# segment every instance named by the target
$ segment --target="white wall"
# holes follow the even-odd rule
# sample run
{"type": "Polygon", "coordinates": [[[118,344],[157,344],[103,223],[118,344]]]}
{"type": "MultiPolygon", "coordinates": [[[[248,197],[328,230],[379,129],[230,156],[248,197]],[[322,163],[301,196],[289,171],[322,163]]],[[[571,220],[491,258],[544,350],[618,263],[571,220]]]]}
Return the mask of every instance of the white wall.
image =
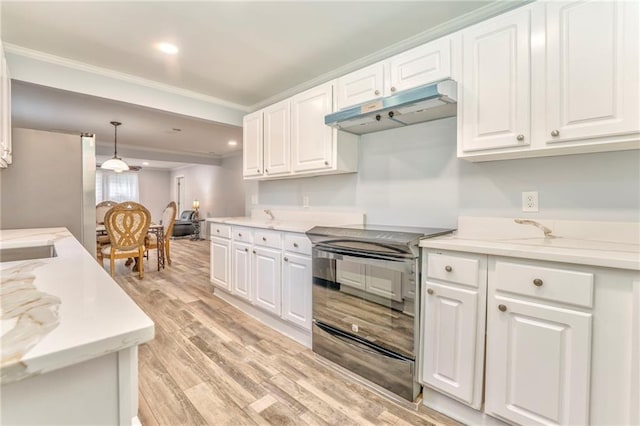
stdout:
{"type": "Polygon", "coordinates": [[[247,183],[247,204],[249,209],[252,195],[257,193],[260,205],[301,206],[303,194],[309,196],[310,207],[331,206],[357,207],[365,211],[368,223],[426,226],[455,226],[457,215],[499,216],[541,218],[640,221],[640,151],[630,151],[562,156],[532,159],[471,163],[456,158],[456,117],[362,136],[359,150],[359,172],[355,174],[247,183]],[[521,195],[521,191],[539,191],[540,213],[521,213],[521,195]]]}
{"type": "Polygon", "coordinates": [[[151,213],[153,222],[159,223],[162,218],[162,214],[168,203],[172,200],[171,193],[171,172],[168,170],[156,170],[144,168],[138,172],[140,203],[144,205],[151,213]]]}
{"type": "Polygon", "coordinates": [[[179,176],[184,176],[185,203],[181,210],[191,210],[192,202],[197,198],[200,202],[200,218],[232,216],[241,216],[245,214],[245,199],[244,186],[242,178],[242,155],[237,155],[223,159],[221,166],[195,165],[173,170],[170,179],[171,195],[172,199],[177,201],[175,178],[179,176]]]}

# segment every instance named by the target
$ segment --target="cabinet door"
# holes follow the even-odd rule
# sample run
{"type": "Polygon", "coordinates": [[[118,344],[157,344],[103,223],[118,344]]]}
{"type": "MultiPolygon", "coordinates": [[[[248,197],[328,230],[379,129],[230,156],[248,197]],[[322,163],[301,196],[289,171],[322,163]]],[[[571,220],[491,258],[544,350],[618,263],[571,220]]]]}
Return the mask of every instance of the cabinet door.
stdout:
{"type": "Polygon", "coordinates": [[[364,264],[346,261],[338,260],[336,262],[336,281],[342,285],[344,285],[362,290],[366,290],[366,285],[365,281],[366,277],[366,269],[364,264]]]}
{"type": "Polygon", "coordinates": [[[213,284],[225,290],[230,291],[230,241],[222,238],[212,237],[211,240],[210,265],[211,271],[211,280],[213,284]]]}
{"type": "Polygon", "coordinates": [[[547,55],[546,110],[547,116],[545,140],[550,143],[638,132],[640,128],[639,65],[638,2],[612,1],[574,1],[570,2],[549,2],[545,4],[547,12],[547,55]]]}
{"type": "Polygon", "coordinates": [[[282,318],[307,330],[311,330],[311,318],[312,314],[311,307],[312,271],[311,273],[311,258],[307,256],[303,256],[286,253],[284,258],[283,266],[282,289],[282,318]]]}
{"type": "Polygon", "coordinates": [[[343,109],[384,96],[384,67],[383,63],[377,63],[342,77],[337,80],[337,109],[343,109]]]}
{"type": "Polygon", "coordinates": [[[530,134],[530,10],[526,9],[495,18],[467,29],[463,33],[462,97],[460,106],[462,125],[462,151],[471,151],[529,145],[530,134]]]}
{"type": "Polygon", "coordinates": [[[591,338],[591,314],[546,305],[527,302],[495,295],[488,304],[487,350],[485,411],[520,424],[588,424],[590,382],[591,338]]]}
{"type": "Polygon", "coordinates": [[[379,296],[396,301],[402,301],[402,274],[401,272],[379,267],[367,265],[365,281],[366,285],[366,291],[379,296]]]}
{"type": "Polygon", "coordinates": [[[333,83],[327,83],[295,96],[291,100],[292,128],[292,154],[294,171],[322,170],[332,168],[335,138],[336,130],[324,124],[324,117],[333,111],[333,83]]]}
{"type": "Polygon", "coordinates": [[[251,269],[251,245],[246,243],[236,242],[232,242],[232,257],[231,261],[232,267],[232,279],[232,293],[248,301],[252,301],[250,273],[251,269]]]}
{"type": "Polygon", "coordinates": [[[263,172],[263,115],[262,110],[254,113],[244,116],[243,121],[243,177],[262,176],[263,172]]]}
{"type": "Polygon", "coordinates": [[[391,58],[387,61],[389,73],[389,81],[387,95],[445,79],[451,77],[451,40],[447,37],[415,48],[395,56],[391,58]]]}
{"type": "Polygon", "coordinates": [[[251,276],[254,290],[254,304],[259,307],[279,316],[281,312],[281,251],[259,247],[255,247],[253,251],[251,276]]]}
{"type": "Polygon", "coordinates": [[[434,388],[449,394],[469,404],[473,404],[474,380],[477,367],[481,369],[483,365],[476,365],[476,334],[478,318],[478,291],[473,289],[465,289],[430,282],[426,282],[423,335],[424,354],[423,369],[423,382],[434,388]]]}
{"type": "Polygon", "coordinates": [[[291,152],[290,137],[291,133],[290,124],[290,101],[287,100],[271,106],[263,110],[264,116],[264,174],[270,176],[290,173],[291,169],[291,152]]]}

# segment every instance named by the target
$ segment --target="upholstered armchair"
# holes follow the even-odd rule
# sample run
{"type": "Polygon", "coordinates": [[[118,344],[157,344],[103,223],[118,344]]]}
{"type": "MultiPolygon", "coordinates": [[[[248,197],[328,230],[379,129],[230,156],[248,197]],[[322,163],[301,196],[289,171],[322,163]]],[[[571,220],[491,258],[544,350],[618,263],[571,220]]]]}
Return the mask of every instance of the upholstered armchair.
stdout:
{"type": "Polygon", "coordinates": [[[177,237],[191,235],[194,233],[194,227],[193,222],[195,214],[195,210],[186,210],[181,213],[180,218],[176,220],[173,229],[172,236],[177,237]]]}

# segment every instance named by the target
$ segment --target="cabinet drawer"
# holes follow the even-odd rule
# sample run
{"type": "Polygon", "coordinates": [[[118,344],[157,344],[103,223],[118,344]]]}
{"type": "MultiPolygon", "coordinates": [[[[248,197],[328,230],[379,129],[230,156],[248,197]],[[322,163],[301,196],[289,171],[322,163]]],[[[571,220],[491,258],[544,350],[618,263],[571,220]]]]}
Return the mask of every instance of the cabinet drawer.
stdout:
{"type": "Polygon", "coordinates": [[[230,238],[231,234],[231,226],[218,223],[211,223],[210,228],[210,232],[211,236],[216,236],[224,238],[230,238]]]}
{"type": "Polygon", "coordinates": [[[435,253],[428,253],[428,277],[450,282],[462,284],[471,286],[478,287],[478,281],[479,261],[476,259],[465,258],[461,257],[435,253]]]}
{"type": "Polygon", "coordinates": [[[312,248],[311,247],[311,242],[306,235],[292,234],[285,234],[284,239],[284,247],[286,251],[298,253],[306,255],[311,255],[312,248]]]}
{"type": "Polygon", "coordinates": [[[241,241],[249,243],[252,243],[253,239],[253,234],[252,229],[243,227],[238,227],[234,226],[232,229],[232,234],[234,242],[235,241],[241,241]]]}
{"type": "Polygon", "coordinates": [[[268,231],[260,230],[256,230],[254,234],[254,243],[257,245],[269,247],[277,249],[282,249],[282,240],[280,232],[268,231]]]}
{"type": "Polygon", "coordinates": [[[504,291],[541,299],[587,307],[593,307],[593,293],[594,275],[590,273],[565,269],[559,269],[501,261],[496,261],[495,272],[495,290],[504,291]]]}

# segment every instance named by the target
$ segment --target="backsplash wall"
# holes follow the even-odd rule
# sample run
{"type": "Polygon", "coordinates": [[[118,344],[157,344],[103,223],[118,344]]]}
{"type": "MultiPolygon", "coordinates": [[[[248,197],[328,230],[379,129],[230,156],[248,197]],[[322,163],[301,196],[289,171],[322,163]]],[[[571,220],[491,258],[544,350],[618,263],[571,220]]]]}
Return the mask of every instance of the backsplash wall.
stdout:
{"type": "Polygon", "coordinates": [[[640,221],[640,151],[627,151],[474,163],[456,158],[456,117],[362,136],[359,153],[359,172],[354,174],[246,183],[247,209],[251,208],[252,195],[258,195],[259,205],[302,206],[302,196],[308,196],[310,207],[348,207],[361,209],[367,214],[367,223],[444,226],[455,226],[457,215],[498,216],[540,218],[626,221],[640,221]],[[522,191],[539,191],[540,213],[521,213],[521,195],[522,191]]]}

